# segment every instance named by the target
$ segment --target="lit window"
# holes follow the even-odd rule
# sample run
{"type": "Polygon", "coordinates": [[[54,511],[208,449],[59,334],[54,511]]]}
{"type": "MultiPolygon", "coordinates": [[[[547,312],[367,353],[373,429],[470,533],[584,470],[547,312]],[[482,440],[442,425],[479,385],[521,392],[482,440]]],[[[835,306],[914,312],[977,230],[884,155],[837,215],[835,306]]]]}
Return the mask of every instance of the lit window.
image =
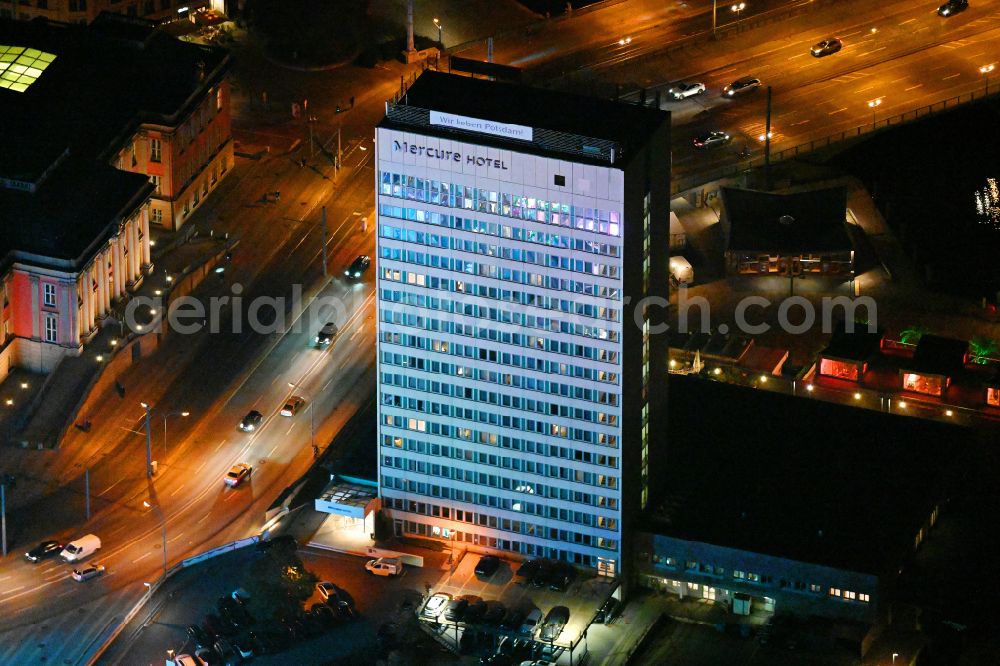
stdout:
{"type": "Polygon", "coordinates": [[[857,595],[854,591],[845,590],[843,593],[843,598],[851,600],[855,600],[857,595]]]}
{"type": "Polygon", "coordinates": [[[15,46],[0,45],[0,88],[6,88],[16,92],[23,92],[40,77],[44,70],[56,59],[56,55],[30,48],[15,46]]]}
{"type": "Polygon", "coordinates": [[[840,597],[841,595],[841,590],[837,588],[833,587],[829,588],[829,595],[832,596],[840,597]]]}
{"type": "Polygon", "coordinates": [[[150,139],[150,161],[153,162],[157,162],[157,163],[161,161],[161,150],[162,148],[160,139],[150,139]]]}
{"type": "Polygon", "coordinates": [[[56,343],[58,337],[57,332],[58,320],[56,315],[46,315],[45,320],[45,341],[49,343],[56,343]]]}
{"type": "Polygon", "coordinates": [[[43,304],[48,307],[54,307],[56,304],[56,288],[55,284],[43,283],[43,304]]]}
{"type": "Polygon", "coordinates": [[[865,603],[869,603],[870,602],[870,598],[868,594],[863,593],[859,593],[858,596],[858,600],[861,602],[865,603]]]}

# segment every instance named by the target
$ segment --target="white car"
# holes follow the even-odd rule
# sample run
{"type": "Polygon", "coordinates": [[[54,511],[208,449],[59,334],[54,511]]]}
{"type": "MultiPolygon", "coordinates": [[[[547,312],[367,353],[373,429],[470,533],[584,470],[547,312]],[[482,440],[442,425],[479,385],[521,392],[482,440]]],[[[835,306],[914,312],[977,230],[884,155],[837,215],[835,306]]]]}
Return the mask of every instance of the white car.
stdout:
{"type": "Polygon", "coordinates": [[[368,560],[365,565],[365,569],[369,572],[375,575],[388,576],[393,576],[401,574],[403,570],[403,566],[401,562],[398,558],[380,558],[368,560]]]}
{"type": "Polygon", "coordinates": [[[429,618],[436,618],[440,615],[451,600],[451,595],[444,593],[436,593],[428,599],[421,612],[421,616],[429,618]]]}
{"type": "Polygon", "coordinates": [[[685,99],[700,94],[705,93],[707,89],[704,83],[698,82],[681,82],[674,85],[668,89],[668,93],[678,100],[685,99]]]}
{"type": "Polygon", "coordinates": [[[105,572],[105,567],[102,565],[93,565],[93,564],[81,569],[74,569],[71,575],[73,579],[79,582],[84,582],[93,578],[102,576],[105,572]]]}

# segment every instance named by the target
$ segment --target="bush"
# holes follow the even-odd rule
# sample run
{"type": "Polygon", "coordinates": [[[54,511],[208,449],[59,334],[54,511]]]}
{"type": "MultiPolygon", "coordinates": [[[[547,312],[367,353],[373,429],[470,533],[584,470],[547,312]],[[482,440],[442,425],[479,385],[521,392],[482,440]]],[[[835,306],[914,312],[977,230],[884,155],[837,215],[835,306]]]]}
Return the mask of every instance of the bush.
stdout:
{"type": "Polygon", "coordinates": [[[274,621],[297,611],[303,602],[312,595],[317,577],[306,569],[297,554],[294,542],[276,542],[251,564],[248,573],[248,579],[243,586],[249,593],[248,609],[252,616],[265,622],[274,621]]]}

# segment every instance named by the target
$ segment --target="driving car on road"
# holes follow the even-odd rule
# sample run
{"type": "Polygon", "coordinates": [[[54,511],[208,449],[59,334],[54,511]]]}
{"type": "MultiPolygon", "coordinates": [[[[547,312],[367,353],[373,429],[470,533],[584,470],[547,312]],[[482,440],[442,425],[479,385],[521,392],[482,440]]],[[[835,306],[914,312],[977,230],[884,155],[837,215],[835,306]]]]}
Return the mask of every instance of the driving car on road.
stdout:
{"type": "Polygon", "coordinates": [[[668,92],[674,99],[679,100],[694,96],[700,94],[705,93],[707,89],[703,83],[697,82],[680,82],[669,88],[668,92]]]}
{"type": "Polygon", "coordinates": [[[298,413],[304,404],[304,400],[301,396],[293,395],[286,402],[280,411],[281,416],[291,417],[298,413]]]}
{"type": "Polygon", "coordinates": [[[336,324],[332,322],[327,322],[320,330],[315,339],[315,343],[318,345],[329,345],[337,334],[338,328],[336,324]]]}
{"type": "Polygon", "coordinates": [[[60,553],[60,557],[67,562],[73,562],[81,560],[92,554],[101,548],[101,540],[95,534],[88,534],[67,544],[60,553]]]}
{"type": "Polygon", "coordinates": [[[716,147],[728,144],[731,140],[731,135],[722,131],[713,131],[706,134],[693,138],[693,144],[695,148],[707,148],[716,147]]]}
{"type": "Polygon", "coordinates": [[[736,95],[744,94],[756,89],[761,85],[760,79],[753,77],[743,77],[733,82],[724,88],[724,92],[727,96],[732,97],[736,95]]]}
{"type": "Polygon", "coordinates": [[[444,593],[436,593],[426,602],[421,612],[421,616],[429,618],[435,618],[439,616],[451,599],[451,595],[444,593]]]}
{"type": "Polygon", "coordinates": [[[243,463],[239,463],[232,466],[225,476],[224,481],[227,486],[233,487],[237,487],[244,481],[249,478],[252,473],[252,468],[250,465],[243,463]]]}
{"type": "Polygon", "coordinates": [[[25,553],[25,559],[32,562],[38,562],[58,555],[63,549],[64,545],[57,541],[48,540],[44,541],[25,553]]]}
{"type": "Polygon", "coordinates": [[[370,258],[366,255],[359,255],[344,272],[346,277],[355,279],[360,278],[363,273],[367,270],[370,265],[370,258]]]}
{"type": "Polygon", "coordinates": [[[258,410],[251,410],[242,420],[239,426],[242,431],[247,432],[253,432],[260,426],[263,421],[263,416],[258,410]]]}
{"type": "Polygon", "coordinates": [[[73,579],[79,582],[84,582],[93,578],[99,577],[105,573],[105,567],[102,565],[96,565],[92,564],[88,566],[80,569],[74,569],[71,575],[73,579]]]}
{"type": "Polygon", "coordinates": [[[836,38],[830,38],[822,41],[812,47],[811,54],[815,57],[821,57],[838,52],[842,47],[842,43],[840,39],[836,38]]]}
{"type": "Polygon", "coordinates": [[[938,14],[943,17],[947,17],[960,12],[968,8],[968,0],[950,0],[939,7],[938,14]]]}

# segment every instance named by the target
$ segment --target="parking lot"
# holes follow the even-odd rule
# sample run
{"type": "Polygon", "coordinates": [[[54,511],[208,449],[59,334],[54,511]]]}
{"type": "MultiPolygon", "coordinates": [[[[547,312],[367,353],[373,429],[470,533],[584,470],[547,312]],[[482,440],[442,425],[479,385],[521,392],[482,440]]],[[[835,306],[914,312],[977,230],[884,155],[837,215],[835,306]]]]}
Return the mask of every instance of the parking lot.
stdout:
{"type": "MultiPolygon", "coordinates": [[[[464,596],[479,598],[486,602],[499,601],[508,609],[519,609],[525,614],[536,608],[541,611],[542,619],[555,606],[565,606],[569,611],[569,620],[553,647],[560,663],[579,663],[586,647],[577,647],[571,656],[569,648],[577,644],[599,609],[615,589],[615,581],[603,577],[578,575],[564,591],[556,591],[543,587],[536,587],[514,575],[521,563],[503,560],[498,570],[490,576],[479,576],[474,572],[481,555],[466,552],[451,572],[446,570],[431,590],[431,594],[444,593],[454,599],[464,596]]],[[[443,612],[439,617],[425,621],[439,626],[438,633],[443,640],[453,643],[460,639],[459,626],[445,621],[443,612]]],[[[516,631],[495,628],[491,630],[499,635],[516,635],[516,631]]]]}

